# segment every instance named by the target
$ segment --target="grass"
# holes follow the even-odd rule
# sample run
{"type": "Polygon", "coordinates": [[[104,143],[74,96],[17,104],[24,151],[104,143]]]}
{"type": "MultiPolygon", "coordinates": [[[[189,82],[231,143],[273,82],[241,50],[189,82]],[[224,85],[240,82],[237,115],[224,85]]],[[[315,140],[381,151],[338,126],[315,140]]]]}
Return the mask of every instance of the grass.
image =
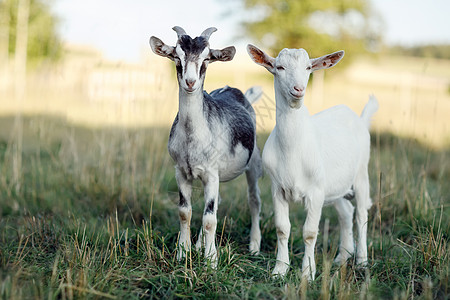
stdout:
{"type": "MultiPolygon", "coordinates": [[[[368,299],[446,299],[450,293],[450,221],[450,149],[437,150],[423,145],[416,141],[387,134],[374,133],[372,137],[372,156],[370,164],[371,193],[374,204],[369,213],[368,239],[369,265],[366,270],[357,268],[352,260],[342,269],[332,264],[339,242],[337,216],[332,208],[324,208],[316,250],[317,276],[315,281],[309,284],[301,279],[300,267],[303,254],[302,227],[305,215],[302,205],[292,204],[290,214],[292,228],[290,245],[291,269],[285,279],[272,279],[269,274],[275,263],[276,238],[270,193],[270,180],[267,175],[259,181],[263,203],[261,221],[263,239],[261,256],[249,256],[247,249],[250,219],[246,201],[246,182],[242,177],[221,186],[222,204],[219,208],[216,240],[219,251],[219,266],[213,271],[194,250],[185,261],[179,262],[175,259],[178,234],[177,192],[173,164],[166,149],[169,128],[100,127],[96,129],[74,125],[56,117],[36,116],[22,118],[23,141],[19,142],[14,117],[3,116],[0,120],[0,293],[1,299],[70,299],[77,298],[124,299],[147,298],[200,298],[271,299],[275,298],[368,299]]],[[[203,203],[201,189],[198,184],[194,190],[192,229],[194,240],[200,226],[203,203]]],[[[268,135],[260,134],[259,142],[261,149],[268,135]]]]}

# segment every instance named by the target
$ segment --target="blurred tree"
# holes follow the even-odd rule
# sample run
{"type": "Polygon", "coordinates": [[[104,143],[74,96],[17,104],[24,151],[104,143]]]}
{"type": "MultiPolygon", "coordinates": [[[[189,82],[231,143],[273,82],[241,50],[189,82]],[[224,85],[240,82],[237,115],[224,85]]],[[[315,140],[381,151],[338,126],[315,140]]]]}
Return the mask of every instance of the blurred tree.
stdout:
{"type": "Polygon", "coordinates": [[[424,57],[441,59],[445,59],[450,60],[450,44],[428,44],[430,45],[411,46],[413,47],[403,46],[399,46],[401,45],[391,47],[387,49],[388,53],[399,55],[403,55],[419,57],[424,57]]]}
{"type": "MultiPolygon", "coordinates": [[[[368,0],[281,0],[243,0],[250,20],[243,22],[247,34],[261,43],[272,55],[276,55],[282,48],[305,48],[312,58],[342,49],[348,54],[359,53],[375,47],[380,38],[376,31],[373,21],[369,18],[371,12],[368,0]]],[[[347,57],[344,61],[348,61],[347,57]]]]}
{"type": "MultiPolygon", "coordinates": [[[[62,56],[62,44],[59,36],[57,30],[59,24],[59,20],[53,13],[50,8],[52,0],[30,0],[29,5],[28,25],[27,56],[28,62],[33,65],[43,61],[56,61],[62,56]]],[[[0,3],[0,33],[5,32],[10,32],[6,35],[0,35],[1,41],[1,47],[7,46],[9,55],[12,56],[16,53],[16,43],[17,23],[19,0],[2,0],[0,3]]],[[[6,51],[0,49],[0,54],[6,51]]]]}

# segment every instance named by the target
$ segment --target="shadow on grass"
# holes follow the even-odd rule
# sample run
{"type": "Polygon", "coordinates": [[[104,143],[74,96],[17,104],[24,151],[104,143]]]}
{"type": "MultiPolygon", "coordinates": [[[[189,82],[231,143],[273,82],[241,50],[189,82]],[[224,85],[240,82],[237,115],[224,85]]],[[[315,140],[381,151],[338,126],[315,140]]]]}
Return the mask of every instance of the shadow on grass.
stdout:
{"type": "MultiPolygon", "coordinates": [[[[259,182],[262,200],[261,225],[263,239],[260,257],[255,258],[247,255],[250,220],[246,197],[246,181],[242,177],[221,185],[222,204],[219,208],[217,232],[221,260],[218,271],[205,270],[202,255],[194,254],[193,259],[181,264],[175,261],[175,246],[178,236],[177,186],[174,177],[173,163],[166,150],[169,128],[125,128],[121,127],[89,128],[68,123],[63,119],[51,116],[24,116],[21,121],[22,139],[15,117],[0,117],[0,278],[5,287],[3,296],[11,296],[16,287],[27,295],[33,295],[41,288],[44,294],[59,297],[71,292],[81,296],[123,296],[130,293],[132,298],[153,296],[174,298],[185,296],[222,298],[226,295],[235,298],[295,297],[302,293],[300,271],[303,254],[302,227],[306,212],[301,205],[291,204],[290,216],[292,226],[290,242],[291,270],[285,281],[270,280],[270,271],[274,264],[276,241],[270,192],[270,179],[265,175],[259,182]]],[[[374,204],[369,213],[369,273],[362,272],[351,262],[345,272],[334,266],[327,277],[323,275],[325,262],[332,260],[337,251],[339,236],[337,216],[332,208],[324,208],[317,248],[318,279],[307,289],[310,297],[323,296],[322,280],[329,280],[331,296],[346,295],[351,299],[354,292],[364,290],[367,295],[389,297],[393,295],[425,295],[430,291],[435,298],[449,291],[448,281],[450,216],[449,198],[450,192],[450,149],[434,150],[411,139],[401,138],[388,133],[372,134],[372,156],[370,164],[371,193],[374,204]],[[328,234],[323,233],[325,219],[330,224],[328,234]]],[[[192,234],[195,242],[204,205],[201,186],[196,184],[193,194],[192,234]]],[[[262,150],[268,134],[259,134],[258,143],[262,150]]]]}

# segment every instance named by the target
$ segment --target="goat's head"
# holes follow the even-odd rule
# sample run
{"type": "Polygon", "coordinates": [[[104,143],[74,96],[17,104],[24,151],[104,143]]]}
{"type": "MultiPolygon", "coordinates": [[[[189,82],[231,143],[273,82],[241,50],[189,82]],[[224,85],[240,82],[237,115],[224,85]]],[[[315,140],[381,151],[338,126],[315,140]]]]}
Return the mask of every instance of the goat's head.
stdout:
{"type": "Polygon", "coordinates": [[[340,51],[310,60],[308,53],[303,49],[283,49],[276,58],[271,57],[263,51],[254,46],[249,44],[247,50],[252,60],[257,64],[263,66],[274,75],[275,87],[288,102],[288,105],[292,108],[299,108],[302,106],[306,88],[310,75],[314,71],[321,69],[332,67],[340,61],[344,55],[344,51],[340,51]]]}
{"type": "Polygon", "coordinates": [[[209,44],[209,36],[218,29],[213,27],[206,29],[200,36],[193,39],[179,26],[175,26],[173,29],[177,33],[178,39],[175,47],[166,45],[159,38],[152,36],[150,39],[150,46],[155,53],[161,56],[166,57],[174,61],[176,65],[177,76],[180,87],[187,93],[192,93],[202,88],[205,76],[206,69],[209,63],[217,61],[229,61],[233,59],[236,51],[233,46],[218,50],[210,49],[209,44]]]}

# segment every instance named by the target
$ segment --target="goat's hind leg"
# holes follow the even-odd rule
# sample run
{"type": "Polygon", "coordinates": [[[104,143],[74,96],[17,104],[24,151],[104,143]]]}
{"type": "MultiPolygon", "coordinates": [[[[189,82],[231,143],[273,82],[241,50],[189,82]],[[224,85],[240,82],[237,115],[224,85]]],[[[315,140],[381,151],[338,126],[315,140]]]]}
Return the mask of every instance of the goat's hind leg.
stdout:
{"type": "Polygon", "coordinates": [[[261,207],[260,192],[258,185],[258,180],[262,175],[261,159],[260,157],[259,150],[256,146],[249,164],[249,168],[246,172],[246,175],[248,187],[248,202],[250,210],[251,216],[251,226],[250,237],[249,252],[255,254],[259,254],[260,248],[261,238],[260,223],[260,211],[261,207]]]}
{"type": "Polygon", "coordinates": [[[187,179],[177,167],[176,172],[176,178],[179,190],[179,201],[178,208],[179,212],[180,228],[180,234],[178,244],[178,248],[177,259],[180,260],[185,257],[187,251],[190,251],[191,247],[190,226],[192,211],[191,202],[192,182],[187,179]]]}
{"type": "Polygon", "coordinates": [[[200,251],[204,243],[203,238],[203,231],[201,226],[200,228],[196,244],[195,245],[195,249],[196,251],[200,251]]]}
{"type": "Polygon", "coordinates": [[[358,236],[357,241],[357,247],[356,264],[363,266],[367,265],[367,237],[368,215],[368,211],[372,204],[370,197],[370,192],[369,179],[368,175],[367,168],[363,168],[359,173],[356,179],[354,189],[355,187],[356,209],[356,220],[358,236]]]}
{"type": "Polygon", "coordinates": [[[344,198],[339,198],[334,204],[335,209],[338,213],[338,217],[340,226],[340,242],[339,253],[334,261],[337,264],[342,265],[350,258],[354,251],[353,226],[353,218],[354,208],[350,201],[344,198]]]}

